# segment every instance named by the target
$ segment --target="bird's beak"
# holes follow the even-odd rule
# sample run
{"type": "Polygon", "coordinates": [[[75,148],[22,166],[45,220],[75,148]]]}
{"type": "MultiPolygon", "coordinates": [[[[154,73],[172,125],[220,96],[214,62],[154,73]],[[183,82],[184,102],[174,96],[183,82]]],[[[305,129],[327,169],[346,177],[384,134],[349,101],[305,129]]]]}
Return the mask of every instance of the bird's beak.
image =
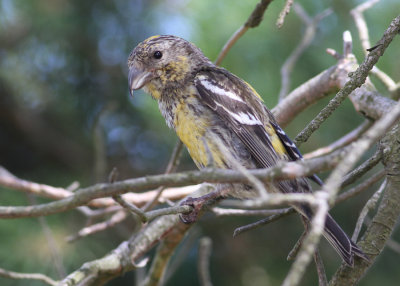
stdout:
{"type": "Polygon", "coordinates": [[[129,82],[129,87],[131,95],[132,97],[133,95],[133,90],[136,90],[141,88],[147,83],[154,77],[152,72],[146,71],[144,71],[135,67],[131,67],[129,70],[129,74],[128,78],[129,82]]]}

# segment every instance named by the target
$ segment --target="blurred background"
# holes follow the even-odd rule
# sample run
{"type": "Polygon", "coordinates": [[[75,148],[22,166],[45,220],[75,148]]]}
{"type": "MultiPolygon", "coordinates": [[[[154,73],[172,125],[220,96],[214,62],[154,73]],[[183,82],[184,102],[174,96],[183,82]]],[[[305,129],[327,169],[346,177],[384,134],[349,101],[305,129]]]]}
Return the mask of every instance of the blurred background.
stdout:
{"type": "MultiPolygon", "coordinates": [[[[0,0],[0,164],[14,174],[25,179],[55,186],[66,187],[77,180],[82,187],[105,181],[112,168],[117,166],[121,179],[161,173],[164,169],[177,138],[167,127],[155,102],[141,91],[137,91],[132,99],[128,93],[126,60],[134,46],[149,36],[157,34],[174,34],[195,43],[211,60],[215,60],[222,47],[236,29],[244,23],[258,1],[205,0],[201,1],[177,0],[162,1],[128,0],[99,1],[55,0],[26,1],[20,0],[0,0]]],[[[279,285],[291,265],[286,256],[302,232],[302,225],[298,217],[292,216],[233,239],[232,232],[237,227],[254,221],[258,218],[216,218],[207,214],[193,230],[172,260],[166,285],[198,285],[196,264],[198,239],[202,236],[210,236],[214,242],[211,264],[211,276],[215,285],[279,285]]],[[[42,272],[58,280],[58,275],[71,272],[87,261],[101,257],[129,237],[135,225],[132,219],[104,232],[70,243],[65,240],[67,236],[75,233],[84,226],[83,216],[75,210],[45,218],[54,239],[54,246],[49,246],[41,219],[0,220],[0,267],[21,272],[42,272]]],[[[305,28],[299,17],[292,11],[287,17],[283,27],[279,30],[275,24],[278,15],[283,6],[283,1],[274,1],[268,9],[260,26],[247,32],[233,48],[221,65],[251,83],[262,96],[270,109],[276,105],[280,88],[280,68],[301,39],[305,28]]],[[[343,30],[350,30],[353,36],[355,54],[360,62],[364,58],[359,42],[357,31],[348,11],[363,1],[327,1],[305,0],[299,1],[309,15],[314,16],[331,6],[333,13],[321,21],[315,39],[300,59],[292,73],[292,89],[335,63],[334,59],[325,52],[327,47],[341,52],[343,30]]],[[[351,130],[363,121],[348,101],[301,148],[303,153],[328,144],[351,130]]],[[[386,249],[360,285],[395,285],[400,279],[398,254],[386,249]]],[[[400,12],[400,3],[396,0],[382,1],[365,13],[372,44],[379,40],[389,23],[400,12]]],[[[372,190],[335,208],[331,212],[350,235],[359,213],[372,190]]],[[[397,37],[377,65],[396,81],[400,80],[399,50],[400,42],[397,37]]],[[[47,201],[0,187],[0,205],[26,205],[47,201]]],[[[285,129],[292,138],[307,124],[327,102],[327,98],[306,111],[285,129]]],[[[329,277],[341,262],[325,241],[321,246],[329,277]]],[[[133,285],[143,272],[126,274],[106,285],[133,285]]],[[[0,285],[42,285],[41,283],[12,280],[0,278],[0,285]]],[[[317,285],[314,267],[310,267],[302,285],[317,285]]],[[[180,170],[195,169],[185,150],[180,170]]],[[[383,86],[374,80],[379,91],[388,94],[383,86]]],[[[398,231],[393,237],[400,239],[398,231]]]]}

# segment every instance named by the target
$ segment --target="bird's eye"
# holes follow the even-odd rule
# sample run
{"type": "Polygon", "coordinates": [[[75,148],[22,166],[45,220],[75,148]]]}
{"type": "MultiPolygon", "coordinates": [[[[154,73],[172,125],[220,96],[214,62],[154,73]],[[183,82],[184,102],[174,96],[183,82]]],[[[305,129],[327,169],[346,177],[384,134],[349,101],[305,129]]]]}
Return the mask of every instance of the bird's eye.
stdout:
{"type": "Polygon", "coordinates": [[[155,59],[161,59],[162,57],[162,52],[158,51],[155,51],[153,55],[155,59]]]}

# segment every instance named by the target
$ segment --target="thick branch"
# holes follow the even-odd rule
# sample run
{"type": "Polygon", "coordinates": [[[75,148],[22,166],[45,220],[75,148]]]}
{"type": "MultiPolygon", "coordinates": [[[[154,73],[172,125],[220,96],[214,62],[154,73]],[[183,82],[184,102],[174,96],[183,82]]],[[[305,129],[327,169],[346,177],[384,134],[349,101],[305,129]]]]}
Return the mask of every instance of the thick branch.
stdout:
{"type": "MultiPolygon", "coordinates": [[[[32,217],[44,215],[48,215],[61,212],[80,206],[84,205],[97,198],[112,196],[122,194],[134,190],[137,192],[155,188],[161,185],[168,187],[176,186],[182,186],[206,182],[212,183],[223,182],[227,183],[248,182],[248,177],[239,171],[220,169],[205,169],[201,171],[193,171],[180,173],[150,176],[116,182],[109,184],[97,184],[90,187],[78,190],[71,196],[61,200],[39,205],[22,207],[0,207],[0,218],[32,217]]],[[[262,181],[267,182],[274,180],[291,179],[311,175],[320,171],[328,170],[335,167],[341,157],[343,152],[337,152],[327,156],[308,160],[293,162],[282,162],[271,168],[267,169],[249,170],[250,173],[262,181]]]]}

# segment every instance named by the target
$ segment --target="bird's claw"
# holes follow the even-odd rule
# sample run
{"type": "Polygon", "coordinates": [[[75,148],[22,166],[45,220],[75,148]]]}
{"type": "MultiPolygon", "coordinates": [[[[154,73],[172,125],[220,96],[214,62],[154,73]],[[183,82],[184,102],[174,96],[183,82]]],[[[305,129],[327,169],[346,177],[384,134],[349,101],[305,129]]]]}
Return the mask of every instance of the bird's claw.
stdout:
{"type": "Polygon", "coordinates": [[[190,224],[196,222],[198,217],[199,213],[203,206],[205,201],[203,198],[195,198],[189,197],[183,201],[180,205],[187,205],[192,207],[193,209],[190,213],[182,214],[180,214],[180,218],[182,222],[186,224],[190,224]]]}

